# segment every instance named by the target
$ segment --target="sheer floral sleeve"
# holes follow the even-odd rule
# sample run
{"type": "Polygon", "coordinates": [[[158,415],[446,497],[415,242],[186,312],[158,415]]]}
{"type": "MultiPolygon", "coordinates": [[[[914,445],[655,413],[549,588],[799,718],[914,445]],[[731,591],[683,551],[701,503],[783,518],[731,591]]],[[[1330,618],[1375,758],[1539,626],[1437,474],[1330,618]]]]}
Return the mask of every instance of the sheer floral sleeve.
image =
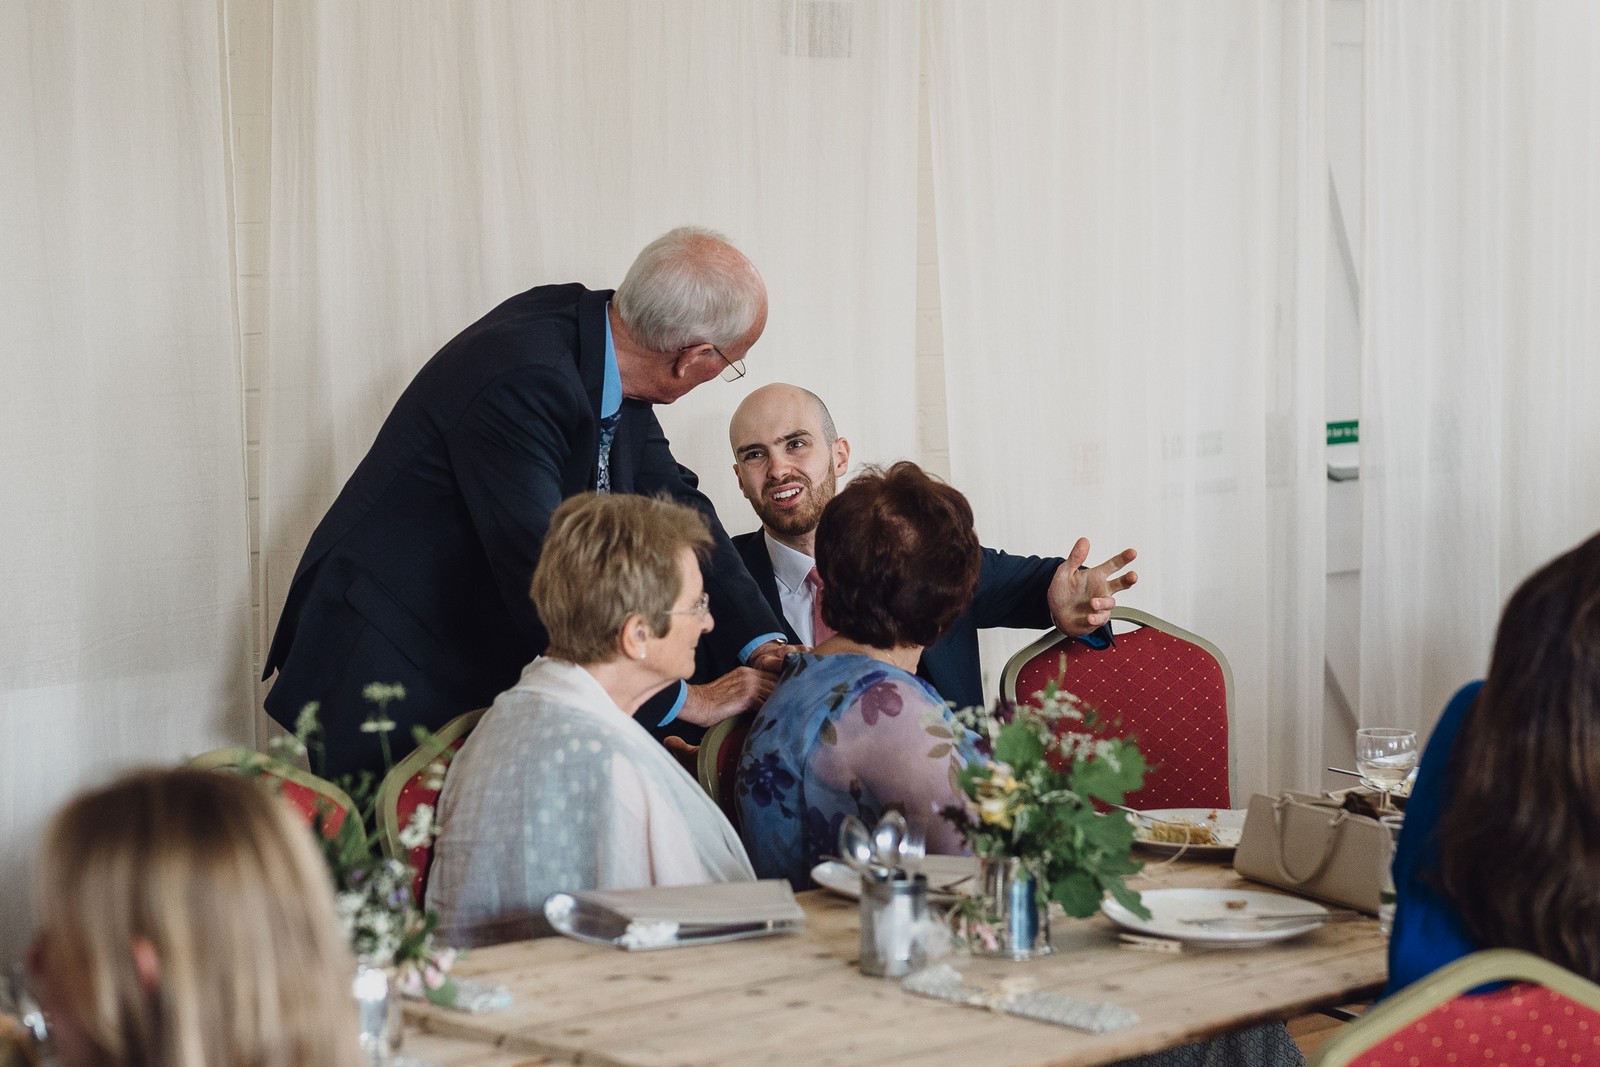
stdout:
{"type": "Polygon", "coordinates": [[[961,800],[955,777],[964,760],[958,740],[964,733],[946,706],[915,678],[897,673],[873,680],[825,726],[811,757],[810,774],[824,794],[855,796],[866,815],[880,814],[889,808],[900,808],[911,827],[923,833],[929,853],[956,854],[965,850],[961,835],[938,813],[961,800]]]}
{"type": "Polygon", "coordinates": [[[847,653],[821,655],[806,653],[788,656],[778,685],[756,716],[742,754],[736,785],[742,833],[758,877],[785,877],[799,890],[811,886],[810,872],[820,859],[837,854],[839,829],[846,816],[858,816],[872,825],[890,807],[903,811],[910,825],[924,834],[928,852],[952,854],[964,851],[961,837],[938,812],[960,801],[955,774],[973,753],[971,735],[957,724],[937,691],[920,678],[869,656],[847,653]]]}

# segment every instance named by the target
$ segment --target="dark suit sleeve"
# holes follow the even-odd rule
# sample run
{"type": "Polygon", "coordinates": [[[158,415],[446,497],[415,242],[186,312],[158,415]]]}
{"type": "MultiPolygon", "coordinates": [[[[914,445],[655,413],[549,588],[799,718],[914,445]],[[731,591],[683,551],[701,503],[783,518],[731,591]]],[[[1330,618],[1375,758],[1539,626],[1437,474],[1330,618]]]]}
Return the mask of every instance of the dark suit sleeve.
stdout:
{"type": "Polygon", "coordinates": [[[714,539],[712,555],[702,570],[715,622],[714,630],[702,640],[709,650],[712,667],[721,674],[738,665],[738,654],[753,638],[770,633],[782,634],[786,628],[774,615],[723,528],[709,499],[698,490],[698,480],[694,473],[676,462],[660,425],[651,412],[645,442],[635,480],[634,491],[647,494],[664,493],[683,504],[696,508],[706,517],[714,539]]]}
{"type": "Polygon", "coordinates": [[[968,613],[978,628],[1001,627],[1039,629],[1053,626],[1047,599],[1048,588],[1057,568],[1064,562],[1063,558],[1010,555],[1002,551],[986,548],[983,552],[982,569],[978,587],[968,613]]]}
{"type": "Polygon", "coordinates": [[[488,557],[500,598],[536,649],[545,647],[547,638],[529,597],[529,585],[552,514],[564,497],[563,486],[579,459],[576,453],[593,439],[592,420],[586,419],[587,403],[576,375],[546,366],[526,368],[497,379],[482,391],[449,434],[450,461],[475,530],[488,557]]]}

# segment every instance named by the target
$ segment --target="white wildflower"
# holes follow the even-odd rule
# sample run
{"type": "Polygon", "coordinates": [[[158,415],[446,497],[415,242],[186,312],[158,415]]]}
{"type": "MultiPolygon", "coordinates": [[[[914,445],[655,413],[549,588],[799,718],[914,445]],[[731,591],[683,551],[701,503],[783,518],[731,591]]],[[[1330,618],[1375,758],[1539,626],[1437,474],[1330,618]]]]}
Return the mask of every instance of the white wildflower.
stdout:
{"type": "Polygon", "coordinates": [[[432,805],[420,804],[414,811],[409,821],[399,832],[399,842],[405,849],[412,849],[427,844],[435,835],[432,805]]]}

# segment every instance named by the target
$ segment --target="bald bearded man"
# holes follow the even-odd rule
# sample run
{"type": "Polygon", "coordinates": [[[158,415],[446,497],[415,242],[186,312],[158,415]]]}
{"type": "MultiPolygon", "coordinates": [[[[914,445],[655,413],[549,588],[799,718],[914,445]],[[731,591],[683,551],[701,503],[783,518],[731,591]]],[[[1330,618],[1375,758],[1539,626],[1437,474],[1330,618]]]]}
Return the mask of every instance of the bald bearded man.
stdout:
{"type": "MultiPolygon", "coordinates": [[[[762,529],[732,538],[752,577],[785,625],[789,640],[806,645],[816,643],[816,579],[807,580],[813,569],[815,533],[820,517],[849,467],[850,443],[839,435],[824,402],[808,390],[782,383],[755,390],[739,405],[729,425],[734,469],[741,491],[762,522],[762,529]]],[[[1088,636],[1108,625],[1116,594],[1137,583],[1136,572],[1119,573],[1137,557],[1131,548],[1090,569],[1083,567],[1091,546],[1086,538],[1079,538],[1067,557],[1020,557],[985,547],[980,580],[972,603],[939,641],[925,649],[917,672],[957,708],[985,703],[976,630],[989,627],[1044,628],[1054,625],[1071,636],[1088,636]]],[[[1107,640],[1107,630],[1088,640],[1107,640]]]]}

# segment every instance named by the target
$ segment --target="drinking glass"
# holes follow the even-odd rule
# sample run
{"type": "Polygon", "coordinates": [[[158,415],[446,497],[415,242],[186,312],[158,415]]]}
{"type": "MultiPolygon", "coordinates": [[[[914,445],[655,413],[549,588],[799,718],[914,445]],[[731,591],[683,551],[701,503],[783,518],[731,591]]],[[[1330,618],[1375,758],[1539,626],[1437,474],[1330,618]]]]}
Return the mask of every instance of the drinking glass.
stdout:
{"type": "Polygon", "coordinates": [[[36,1060],[48,1047],[49,1037],[44,1016],[32,992],[27,971],[21,963],[14,963],[6,972],[0,975],[0,1013],[14,1015],[27,1030],[35,1047],[36,1060]]]}
{"type": "Polygon", "coordinates": [[[1397,895],[1392,869],[1404,818],[1403,814],[1383,815],[1379,820],[1386,832],[1386,845],[1381,875],[1378,918],[1380,932],[1387,937],[1392,931],[1397,895]]]}
{"type": "Polygon", "coordinates": [[[1392,810],[1388,795],[1407,778],[1416,765],[1418,757],[1417,734],[1412,730],[1383,727],[1366,727],[1358,729],[1356,739],[1356,760],[1363,784],[1380,792],[1380,810],[1392,810]]]}

